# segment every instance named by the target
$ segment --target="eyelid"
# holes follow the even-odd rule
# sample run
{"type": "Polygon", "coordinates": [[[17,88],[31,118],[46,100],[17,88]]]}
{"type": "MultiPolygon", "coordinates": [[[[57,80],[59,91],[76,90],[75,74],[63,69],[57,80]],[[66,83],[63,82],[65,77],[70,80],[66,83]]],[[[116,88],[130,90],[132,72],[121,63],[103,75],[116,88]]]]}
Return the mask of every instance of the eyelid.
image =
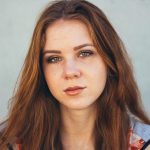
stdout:
{"type": "Polygon", "coordinates": [[[89,56],[94,54],[95,52],[93,50],[87,49],[88,50],[83,50],[79,51],[79,54],[84,53],[89,53],[90,55],[89,56]]]}
{"type": "MultiPolygon", "coordinates": [[[[47,63],[51,63],[54,64],[52,63],[56,63],[60,61],[61,58],[62,61],[62,57],[59,55],[51,55],[49,56],[45,56],[45,59],[47,63]],[[59,59],[58,61],[54,61],[52,62],[52,58],[53,60],[55,58],[59,59]]],[[[85,58],[90,56],[94,54],[95,53],[94,50],[88,49],[84,50],[81,50],[77,53],[78,57],[82,57],[85,58]],[[82,53],[86,53],[90,55],[85,55],[81,56],[79,55],[84,54],[82,53]]]]}
{"type": "Polygon", "coordinates": [[[94,50],[88,49],[84,49],[82,50],[78,51],[80,52],[94,52],[94,50]]]}
{"type": "Polygon", "coordinates": [[[56,61],[53,62],[51,60],[55,58],[60,59],[61,58],[62,59],[60,56],[56,55],[53,55],[45,57],[46,64],[47,63],[57,63],[59,61],[54,62],[56,61]]]}

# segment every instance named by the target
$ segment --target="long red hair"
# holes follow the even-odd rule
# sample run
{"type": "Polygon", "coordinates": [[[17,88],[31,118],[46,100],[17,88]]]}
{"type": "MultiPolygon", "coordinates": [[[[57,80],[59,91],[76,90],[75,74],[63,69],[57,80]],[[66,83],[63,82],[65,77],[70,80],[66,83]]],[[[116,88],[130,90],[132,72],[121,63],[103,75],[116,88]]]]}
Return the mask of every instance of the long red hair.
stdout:
{"type": "Polygon", "coordinates": [[[63,149],[59,134],[59,129],[61,124],[60,120],[59,103],[51,93],[48,88],[45,80],[42,68],[42,52],[45,42],[45,34],[48,27],[57,20],[61,19],[68,20],[76,19],[86,24],[94,44],[106,64],[108,72],[106,86],[101,96],[97,100],[97,118],[95,124],[95,150],[128,150],[128,133],[130,121],[129,118],[130,114],[135,116],[145,123],[150,124],[150,121],[143,110],[141,103],[141,99],[139,91],[133,75],[132,65],[129,58],[122,41],[103,12],[97,7],[89,2],[82,0],[60,0],[48,5],[41,15],[36,25],[33,35],[30,47],[23,66],[14,95],[11,101],[11,106],[5,128],[0,138],[0,149],[3,149],[8,142],[15,137],[21,139],[23,149],[26,150],[49,150],[58,150],[63,149]]]}

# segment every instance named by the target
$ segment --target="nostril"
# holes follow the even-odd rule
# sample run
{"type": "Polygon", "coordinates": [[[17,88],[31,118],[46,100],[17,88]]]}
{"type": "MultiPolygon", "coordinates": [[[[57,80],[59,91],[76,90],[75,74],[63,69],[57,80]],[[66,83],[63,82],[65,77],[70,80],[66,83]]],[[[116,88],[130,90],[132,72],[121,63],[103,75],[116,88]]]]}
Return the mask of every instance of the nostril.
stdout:
{"type": "Polygon", "coordinates": [[[64,70],[64,74],[65,78],[69,79],[70,78],[76,78],[80,77],[81,73],[82,72],[78,69],[74,69],[76,68],[73,69],[73,68],[70,69],[68,69],[64,70]]]}
{"type": "Polygon", "coordinates": [[[79,70],[78,72],[67,72],[65,73],[65,77],[66,79],[79,78],[81,74],[80,74],[79,70]]]}

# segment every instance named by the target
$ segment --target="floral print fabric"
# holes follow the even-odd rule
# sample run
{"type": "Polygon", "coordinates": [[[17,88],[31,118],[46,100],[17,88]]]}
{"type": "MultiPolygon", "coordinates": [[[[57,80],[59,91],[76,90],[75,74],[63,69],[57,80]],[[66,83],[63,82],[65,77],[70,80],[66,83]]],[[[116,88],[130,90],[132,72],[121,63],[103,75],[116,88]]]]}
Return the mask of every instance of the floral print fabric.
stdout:
{"type": "Polygon", "coordinates": [[[140,149],[144,146],[145,142],[142,138],[134,133],[133,134],[133,129],[130,129],[129,132],[130,137],[129,146],[129,150],[142,150],[140,149]]]}
{"type": "Polygon", "coordinates": [[[145,124],[141,122],[133,117],[131,119],[131,128],[129,130],[129,149],[127,150],[141,150],[143,146],[144,146],[146,142],[150,140],[150,125],[145,124]]]}
{"type": "MultiPolygon", "coordinates": [[[[149,149],[145,149],[149,146],[150,146],[150,125],[145,124],[140,121],[134,117],[131,117],[130,115],[130,122],[129,137],[129,143],[128,150],[147,150],[149,149]],[[144,149],[143,147],[144,145],[144,149]]],[[[16,143],[13,147],[14,150],[22,150],[22,146],[21,143],[16,143]]],[[[5,127],[0,126],[0,130],[1,129],[5,127]]],[[[8,147],[9,150],[11,150],[13,149],[8,147]]]]}

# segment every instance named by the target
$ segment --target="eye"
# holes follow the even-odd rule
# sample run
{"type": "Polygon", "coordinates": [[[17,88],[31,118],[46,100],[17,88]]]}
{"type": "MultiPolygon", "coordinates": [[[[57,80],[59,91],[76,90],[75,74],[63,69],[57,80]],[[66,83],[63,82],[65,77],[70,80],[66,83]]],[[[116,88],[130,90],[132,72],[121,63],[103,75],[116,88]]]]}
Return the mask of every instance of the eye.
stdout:
{"type": "Polygon", "coordinates": [[[90,50],[83,50],[79,52],[79,56],[82,57],[86,57],[90,56],[94,54],[94,52],[90,50]]]}
{"type": "Polygon", "coordinates": [[[62,58],[57,56],[50,56],[46,58],[46,62],[49,63],[57,63],[57,62],[62,60],[62,58]]]}

